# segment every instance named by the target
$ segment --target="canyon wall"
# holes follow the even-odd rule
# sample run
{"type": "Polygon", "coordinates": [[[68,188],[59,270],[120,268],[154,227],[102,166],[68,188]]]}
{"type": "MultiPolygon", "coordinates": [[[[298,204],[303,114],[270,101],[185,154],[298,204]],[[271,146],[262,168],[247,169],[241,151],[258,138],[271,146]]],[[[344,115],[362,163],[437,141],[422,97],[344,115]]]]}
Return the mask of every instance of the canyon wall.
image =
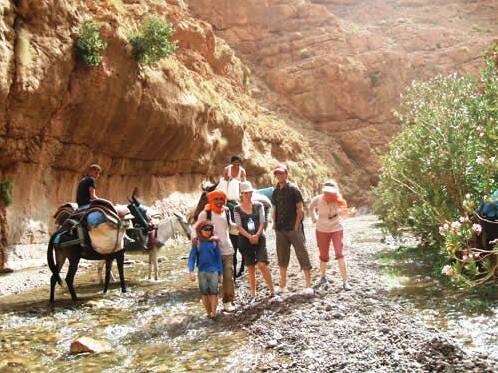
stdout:
{"type": "Polygon", "coordinates": [[[370,203],[369,189],[376,181],[380,165],[378,155],[399,127],[392,114],[402,92],[412,79],[425,79],[438,73],[473,72],[480,67],[480,55],[498,34],[498,6],[496,1],[360,0],[169,0],[165,1],[97,0],[0,0],[0,179],[13,183],[13,204],[7,208],[8,244],[32,245],[45,241],[50,228],[50,216],[56,205],[74,198],[76,185],[86,166],[97,161],[105,170],[98,182],[98,195],[122,203],[136,186],[147,203],[168,198],[182,201],[182,194],[197,193],[201,179],[218,177],[230,154],[241,154],[251,180],[264,187],[272,183],[270,170],[278,160],[290,163],[292,177],[311,193],[325,177],[338,177],[349,200],[356,204],[370,203]],[[127,38],[150,13],[168,19],[174,26],[178,52],[148,68],[137,65],[127,38]],[[82,24],[91,19],[102,25],[101,33],[107,44],[102,65],[89,69],[76,59],[73,48],[82,24]]]}
{"type": "Polygon", "coordinates": [[[432,1],[426,0],[395,1],[391,0],[249,0],[241,2],[226,0],[187,0],[195,14],[212,24],[217,35],[225,39],[240,55],[243,61],[249,64],[260,83],[256,94],[268,102],[269,107],[291,113],[311,124],[310,143],[344,185],[350,198],[365,197],[370,186],[376,183],[380,166],[378,155],[389,140],[399,129],[393,114],[403,90],[415,79],[426,79],[437,74],[476,72],[481,62],[480,56],[498,36],[498,2],[490,0],[479,1],[455,0],[432,1]]]}
{"type": "Polygon", "coordinates": [[[51,215],[58,204],[75,199],[76,185],[89,163],[99,163],[105,171],[98,181],[98,196],[124,203],[134,187],[138,187],[144,200],[149,203],[180,193],[198,193],[201,179],[219,176],[230,155],[239,154],[246,159],[245,165],[251,179],[265,186],[272,182],[268,171],[279,161],[286,161],[303,171],[301,177],[311,188],[318,165],[302,135],[269,110],[260,106],[248,94],[249,71],[225,42],[214,34],[211,26],[190,16],[182,0],[161,1],[16,1],[0,0],[0,48],[2,55],[0,66],[0,180],[10,180],[13,186],[13,202],[7,211],[10,244],[29,245],[44,242],[50,229],[51,215]],[[177,53],[151,67],[140,67],[134,59],[127,39],[148,14],[156,14],[172,22],[176,30],[173,38],[178,44],[177,53]],[[102,25],[101,33],[107,45],[101,67],[88,68],[75,58],[74,44],[84,20],[93,20],[102,25]]]}

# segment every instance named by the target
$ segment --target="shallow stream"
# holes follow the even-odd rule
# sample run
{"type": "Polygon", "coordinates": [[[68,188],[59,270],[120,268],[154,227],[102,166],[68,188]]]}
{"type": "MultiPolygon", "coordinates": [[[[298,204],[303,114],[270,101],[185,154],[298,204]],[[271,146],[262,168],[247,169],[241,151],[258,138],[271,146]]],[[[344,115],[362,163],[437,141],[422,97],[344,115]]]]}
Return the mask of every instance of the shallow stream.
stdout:
{"type": "MultiPolygon", "coordinates": [[[[129,292],[123,296],[115,283],[107,297],[102,297],[94,265],[76,276],[76,290],[81,300],[74,306],[67,291],[59,287],[56,296],[56,306],[52,308],[48,305],[48,287],[37,289],[18,295],[0,298],[0,371],[109,372],[130,370],[136,372],[191,371],[218,371],[229,368],[235,361],[238,367],[244,367],[244,359],[237,355],[238,348],[248,339],[243,331],[227,331],[222,328],[222,324],[206,319],[196,288],[187,277],[185,269],[186,247],[166,250],[160,264],[160,272],[167,275],[164,280],[157,282],[146,281],[146,265],[128,265],[125,269],[129,292]],[[95,339],[109,342],[112,346],[112,353],[73,355],[69,354],[71,342],[80,336],[88,336],[95,339]]],[[[131,261],[146,261],[146,256],[132,255],[131,261]]]]}
{"type": "Polygon", "coordinates": [[[433,270],[432,263],[436,256],[425,254],[418,249],[411,248],[402,248],[396,251],[381,251],[375,255],[383,270],[383,274],[391,296],[395,297],[429,326],[443,331],[455,338],[464,350],[483,354],[498,361],[498,286],[492,286],[470,290],[453,288],[442,284],[430,274],[433,270]]]}
{"type": "MultiPolygon", "coordinates": [[[[188,278],[186,268],[187,244],[161,251],[160,274],[164,279],[158,282],[146,280],[148,270],[145,255],[128,255],[129,263],[125,269],[129,292],[122,296],[116,283],[109,294],[103,298],[94,264],[76,275],[75,288],[81,300],[73,305],[66,289],[57,286],[56,306],[51,307],[48,302],[48,277],[46,286],[11,296],[0,297],[0,372],[76,372],[112,372],[223,371],[249,371],[257,364],[259,351],[248,343],[249,337],[245,331],[233,326],[227,327],[223,322],[206,320],[196,285],[188,278]],[[95,355],[86,354],[70,355],[70,343],[82,335],[111,343],[112,352],[95,355]]],[[[431,258],[407,249],[397,250],[392,243],[380,243],[382,235],[375,225],[375,218],[346,220],[347,245],[353,245],[364,253],[363,257],[379,263],[391,296],[396,298],[429,326],[443,330],[454,337],[465,350],[482,353],[498,361],[498,292],[496,287],[479,292],[460,292],[443,286],[431,277],[431,258]]],[[[314,234],[308,233],[309,245],[314,245],[314,234]]],[[[268,247],[275,245],[269,236],[268,247]]]]}

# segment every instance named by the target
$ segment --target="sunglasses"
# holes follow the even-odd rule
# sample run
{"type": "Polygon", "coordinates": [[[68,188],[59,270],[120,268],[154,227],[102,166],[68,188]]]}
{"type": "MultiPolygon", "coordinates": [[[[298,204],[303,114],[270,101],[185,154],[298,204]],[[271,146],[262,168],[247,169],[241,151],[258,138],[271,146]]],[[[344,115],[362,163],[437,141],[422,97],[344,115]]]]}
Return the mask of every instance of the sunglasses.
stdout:
{"type": "Polygon", "coordinates": [[[213,227],[204,227],[200,230],[203,231],[209,232],[213,231],[213,227]]]}

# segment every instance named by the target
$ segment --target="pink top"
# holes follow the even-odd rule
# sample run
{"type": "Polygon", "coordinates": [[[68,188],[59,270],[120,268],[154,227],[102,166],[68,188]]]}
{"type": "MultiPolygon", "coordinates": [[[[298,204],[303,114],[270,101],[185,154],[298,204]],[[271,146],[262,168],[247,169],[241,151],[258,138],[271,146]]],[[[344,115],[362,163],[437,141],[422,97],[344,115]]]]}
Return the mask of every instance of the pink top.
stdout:
{"type": "Polygon", "coordinates": [[[334,232],[338,231],[343,230],[341,223],[339,214],[340,210],[339,206],[336,202],[332,202],[328,203],[324,200],[323,195],[318,195],[312,199],[309,208],[313,222],[316,222],[316,230],[320,232],[334,232]]]}

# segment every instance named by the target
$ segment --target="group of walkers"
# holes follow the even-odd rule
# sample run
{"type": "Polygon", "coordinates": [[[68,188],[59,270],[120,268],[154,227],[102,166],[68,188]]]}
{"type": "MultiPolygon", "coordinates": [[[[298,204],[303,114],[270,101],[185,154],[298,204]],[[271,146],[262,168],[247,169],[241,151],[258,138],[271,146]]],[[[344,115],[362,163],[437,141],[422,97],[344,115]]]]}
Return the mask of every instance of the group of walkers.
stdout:
{"type": "MultiPolygon", "coordinates": [[[[256,298],[256,268],[260,271],[271,297],[279,301],[282,294],[287,293],[287,273],[292,245],[304,276],[304,295],[313,295],[311,272],[312,267],[305,243],[303,224],[304,212],[304,201],[300,190],[296,185],[288,181],[288,168],[282,164],[277,166],[273,171],[277,183],[271,196],[273,228],[276,236],[276,248],[279,270],[279,287],[274,286],[269,264],[265,233],[268,223],[263,204],[253,199],[254,190],[251,183],[246,180],[246,171],[242,168],[240,157],[234,156],[231,160],[231,164],[224,169],[223,178],[228,181],[235,179],[239,180],[240,202],[234,207],[232,220],[227,203],[227,194],[222,190],[215,190],[207,194],[208,202],[194,224],[192,244],[188,262],[191,279],[195,281],[195,265],[198,267],[197,279],[208,318],[215,318],[218,303],[219,283],[221,288],[223,307],[227,313],[236,310],[233,303],[235,296],[233,261],[234,248],[229,238],[234,229],[238,230],[238,245],[248,271],[248,280],[252,303],[256,298]]],[[[322,286],[328,282],[326,272],[329,259],[330,244],[332,243],[343,282],[342,286],[344,290],[350,290],[343,252],[343,229],[339,218],[348,213],[347,203],[341,196],[337,183],[332,180],[324,183],[321,194],[313,198],[309,206],[312,220],[316,225],[316,236],[320,257],[320,279],[317,286],[322,286]]]]}

